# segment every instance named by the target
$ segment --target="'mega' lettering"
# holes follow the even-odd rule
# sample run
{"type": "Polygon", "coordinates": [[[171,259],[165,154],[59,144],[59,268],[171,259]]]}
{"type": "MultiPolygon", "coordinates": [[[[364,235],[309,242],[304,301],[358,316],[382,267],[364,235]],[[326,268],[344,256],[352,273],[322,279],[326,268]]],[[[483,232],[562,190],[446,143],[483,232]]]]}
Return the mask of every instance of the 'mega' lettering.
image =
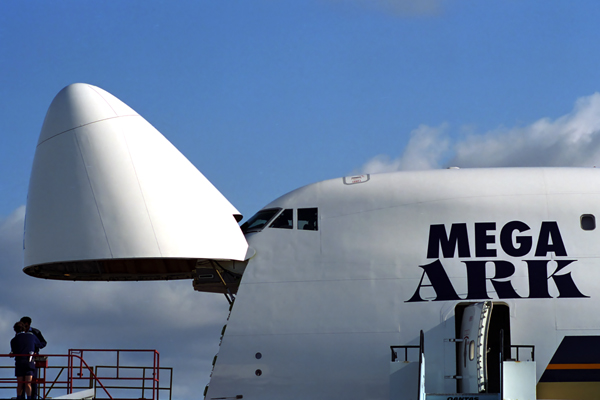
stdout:
{"type": "MultiPolygon", "coordinates": [[[[414,295],[406,302],[428,301],[421,298],[421,288],[431,287],[437,296],[432,301],[471,300],[480,300],[491,299],[487,289],[488,280],[499,299],[534,298],[551,298],[549,284],[553,283],[558,292],[558,298],[589,298],[579,290],[570,273],[557,274],[576,260],[545,260],[541,259],[525,260],[529,282],[529,291],[528,296],[519,295],[512,285],[510,278],[516,271],[515,265],[511,261],[501,260],[471,260],[461,261],[465,264],[467,279],[467,296],[463,298],[459,297],[439,258],[471,258],[471,250],[466,223],[456,223],[451,225],[449,234],[443,224],[430,226],[427,257],[438,259],[426,265],[418,266],[424,270],[414,295]],[[493,278],[486,278],[486,267],[490,262],[495,269],[493,278]],[[551,262],[556,264],[554,271],[548,275],[548,268],[551,262]],[[423,283],[426,275],[430,284],[423,283]]],[[[521,221],[511,221],[504,225],[499,233],[500,248],[510,257],[524,257],[533,250],[533,237],[524,233],[530,230],[529,226],[521,221]]],[[[558,257],[566,257],[567,253],[558,225],[556,221],[543,221],[541,225],[534,252],[535,257],[549,257],[551,253],[558,257]]],[[[475,258],[484,258],[497,257],[496,238],[496,222],[481,222],[474,224],[475,240],[474,239],[475,258]]]]}
{"type": "MultiPolygon", "coordinates": [[[[453,223],[450,228],[450,232],[446,233],[446,227],[442,224],[430,226],[427,254],[427,258],[440,258],[440,248],[443,258],[453,258],[458,253],[458,258],[472,258],[467,227],[466,223],[453,223]]],[[[523,233],[529,231],[530,227],[522,221],[511,221],[504,225],[499,234],[500,248],[508,255],[514,257],[522,257],[530,253],[533,247],[533,238],[529,235],[523,235],[523,233]]],[[[535,257],[546,256],[551,253],[557,256],[567,256],[567,254],[558,225],[556,221],[543,221],[541,225],[535,250],[535,257]]],[[[479,222],[474,224],[475,239],[474,237],[475,250],[474,257],[496,257],[497,253],[495,236],[496,222],[479,222]]]]}

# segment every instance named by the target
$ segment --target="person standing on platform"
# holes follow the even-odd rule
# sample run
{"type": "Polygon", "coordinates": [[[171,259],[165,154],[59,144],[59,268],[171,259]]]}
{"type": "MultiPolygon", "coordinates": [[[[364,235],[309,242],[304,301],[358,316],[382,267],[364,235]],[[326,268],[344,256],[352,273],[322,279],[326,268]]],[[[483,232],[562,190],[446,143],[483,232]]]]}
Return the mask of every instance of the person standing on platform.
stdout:
{"type": "MultiPolygon", "coordinates": [[[[25,326],[26,331],[35,335],[39,342],[39,347],[35,347],[35,354],[39,353],[39,350],[45,347],[47,343],[42,334],[40,330],[32,327],[31,326],[32,319],[27,316],[23,316],[20,320],[25,326]]],[[[32,388],[33,398],[38,398],[38,390],[37,383],[33,382],[31,385],[32,388]]],[[[37,370],[34,366],[34,371],[33,378],[34,382],[37,378],[37,370]]]]}
{"type": "Polygon", "coordinates": [[[32,333],[25,330],[25,324],[18,322],[14,326],[15,336],[11,341],[11,353],[15,355],[15,375],[17,378],[17,398],[22,398],[23,392],[31,399],[32,393],[31,381],[34,375],[35,365],[33,357],[36,347],[38,348],[42,345],[36,336],[32,333]]]}
{"type": "Polygon", "coordinates": [[[25,325],[26,331],[26,332],[30,332],[34,334],[38,339],[40,343],[40,347],[36,349],[36,353],[38,353],[40,349],[44,348],[47,344],[47,343],[42,334],[40,330],[32,327],[31,326],[32,319],[28,316],[24,316],[19,320],[25,325]]]}

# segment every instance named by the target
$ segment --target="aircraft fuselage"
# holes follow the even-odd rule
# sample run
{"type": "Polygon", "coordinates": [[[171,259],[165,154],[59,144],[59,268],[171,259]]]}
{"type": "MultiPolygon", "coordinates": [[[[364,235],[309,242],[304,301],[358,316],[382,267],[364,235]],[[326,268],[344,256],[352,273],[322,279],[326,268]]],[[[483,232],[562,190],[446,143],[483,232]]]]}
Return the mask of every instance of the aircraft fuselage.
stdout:
{"type": "MultiPolygon", "coordinates": [[[[535,346],[538,399],[575,383],[577,378],[548,367],[563,339],[574,336],[596,337],[600,332],[596,283],[600,277],[600,239],[594,216],[600,212],[600,174],[594,169],[531,169],[443,170],[372,175],[357,179],[336,179],[305,186],[270,203],[264,209],[278,209],[273,218],[263,228],[245,235],[255,254],[247,263],[213,372],[206,399],[242,395],[246,398],[303,398],[390,399],[390,345],[418,345],[419,331],[424,331],[427,366],[425,384],[427,393],[457,393],[457,345],[447,340],[457,338],[462,310],[469,304],[490,300],[499,316],[496,324],[506,330],[508,343],[535,346]],[[299,229],[298,210],[318,208],[318,230],[299,229]],[[287,209],[294,218],[282,227],[269,227],[287,209]]],[[[572,363],[590,356],[585,347],[572,350],[572,363]]],[[[588,377],[578,387],[596,388],[597,382],[588,377]]],[[[572,398],[587,398],[572,391],[572,398]]]]}

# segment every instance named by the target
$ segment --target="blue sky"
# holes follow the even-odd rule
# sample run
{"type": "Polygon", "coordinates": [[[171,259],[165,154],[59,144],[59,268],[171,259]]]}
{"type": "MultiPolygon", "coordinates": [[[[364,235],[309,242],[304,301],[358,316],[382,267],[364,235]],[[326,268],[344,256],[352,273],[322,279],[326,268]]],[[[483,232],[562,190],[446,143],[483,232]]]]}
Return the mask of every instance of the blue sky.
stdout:
{"type": "Polygon", "coordinates": [[[73,82],[86,82],[102,87],[126,102],[164,133],[247,216],[278,196],[303,184],[352,173],[375,155],[400,156],[411,132],[420,125],[449,124],[451,136],[459,135],[462,125],[481,133],[497,128],[524,125],[543,117],[556,118],[570,111],[577,98],[597,92],[600,81],[600,44],[596,20],[599,5],[579,1],[577,9],[564,2],[443,2],[430,2],[434,9],[428,13],[408,13],[392,1],[347,1],[322,0],[295,2],[258,1],[136,2],[5,2],[1,4],[0,29],[0,109],[2,192],[0,215],[7,215],[24,201],[35,142],[48,105],[59,89],[73,82]]]}
{"type": "MultiPolygon", "coordinates": [[[[0,269],[14,290],[34,287],[45,293],[44,307],[32,318],[56,336],[75,322],[83,338],[91,332],[107,332],[131,318],[136,324],[124,341],[135,345],[136,329],[155,332],[143,343],[162,350],[168,360],[177,363],[182,350],[168,328],[173,314],[168,304],[186,304],[182,318],[196,319],[185,328],[201,339],[190,345],[207,366],[197,369],[180,361],[181,376],[194,381],[178,383],[178,397],[200,392],[206,383],[228,305],[223,298],[193,292],[190,283],[72,285],[66,295],[63,283],[34,280],[21,274],[19,243],[29,175],[36,142],[47,108],[58,91],[70,83],[87,82],[107,90],[135,109],[180,149],[247,218],[275,198],[304,184],[360,172],[376,172],[419,168],[546,165],[557,166],[593,166],[600,161],[600,59],[600,4],[592,1],[423,1],[409,0],[203,1],[56,1],[0,1],[0,269]],[[146,318],[139,308],[157,299],[169,299],[154,306],[160,311],[146,318]],[[83,308],[64,307],[93,292],[83,308]],[[113,299],[100,310],[92,299],[102,302],[107,297],[113,299]],[[147,299],[152,290],[159,294],[147,299]]],[[[33,299],[15,305],[6,294],[0,310],[0,334],[9,339],[12,320],[40,304],[33,299]]],[[[54,351],[70,346],[60,338],[54,351]]]]}

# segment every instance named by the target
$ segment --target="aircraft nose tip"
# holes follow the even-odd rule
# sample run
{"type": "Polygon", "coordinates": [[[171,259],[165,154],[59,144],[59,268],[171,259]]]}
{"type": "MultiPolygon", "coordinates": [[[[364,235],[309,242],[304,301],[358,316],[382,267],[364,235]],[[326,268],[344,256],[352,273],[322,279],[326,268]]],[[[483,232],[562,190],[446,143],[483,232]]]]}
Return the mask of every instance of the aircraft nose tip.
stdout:
{"type": "Polygon", "coordinates": [[[39,138],[38,145],[51,138],[65,132],[75,128],[111,118],[128,115],[137,116],[137,113],[124,103],[109,93],[95,86],[83,83],[76,83],[63,88],[56,96],[52,102],[47,112],[39,138]]]}

